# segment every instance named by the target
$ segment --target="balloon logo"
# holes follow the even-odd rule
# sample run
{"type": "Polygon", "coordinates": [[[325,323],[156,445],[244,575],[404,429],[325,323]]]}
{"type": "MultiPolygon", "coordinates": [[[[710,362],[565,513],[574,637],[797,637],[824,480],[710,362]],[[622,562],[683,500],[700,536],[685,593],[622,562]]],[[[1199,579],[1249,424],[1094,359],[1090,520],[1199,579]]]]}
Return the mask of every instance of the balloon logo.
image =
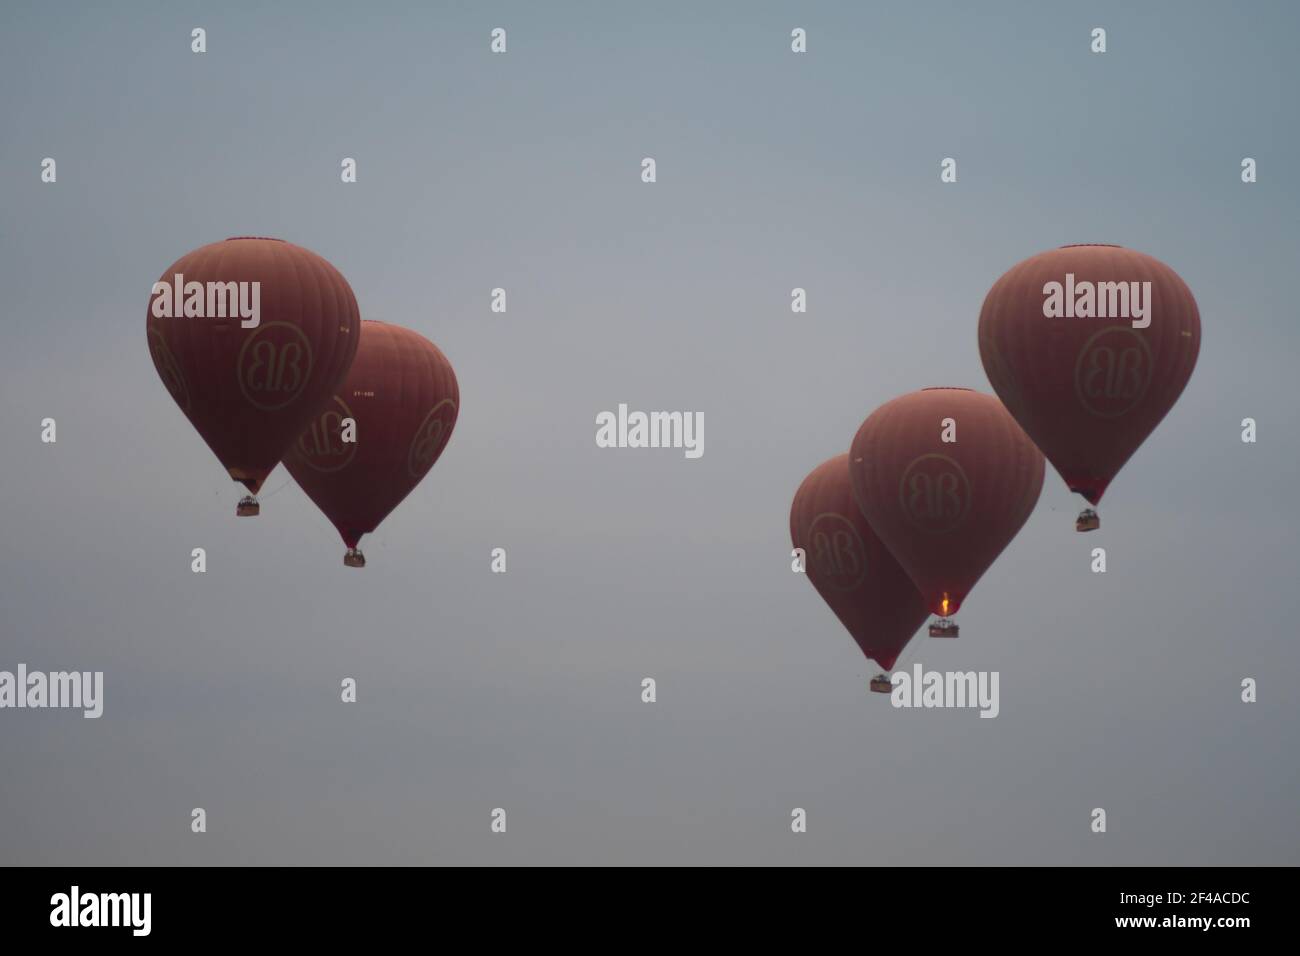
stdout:
{"type": "Polygon", "coordinates": [[[1152,368],[1149,345],[1133,329],[1122,326],[1113,326],[1096,332],[1081,349],[1075,371],[1076,394],[1084,408],[1099,418],[1117,418],[1129,412],[1142,400],[1150,384],[1152,368]]]}
{"type": "Polygon", "coordinates": [[[184,375],[162,336],[155,330],[150,329],[148,335],[150,354],[167,390],[182,411],[188,412],[191,402],[188,388],[185,382],[184,375]]]}
{"type": "Polygon", "coordinates": [[[829,587],[839,591],[850,591],[860,585],[867,571],[866,555],[862,537],[849,519],[838,513],[826,512],[814,518],[809,534],[810,545],[809,559],[815,566],[817,577],[829,587]]]}
{"type": "Polygon", "coordinates": [[[295,446],[298,458],[307,466],[317,471],[326,473],[340,470],[349,464],[356,451],[356,442],[343,442],[343,419],[353,418],[351,410],[340,397],[334,395],[331,406],[321,412],[309,427],[299,438],[295,446]]]}
{"type": "Polygon", "coordinates": [[[900,503],[904,514],[917,529],[928,534],[941,534],[951,532],[961,525],[969,510],[971,500],[970,483],[960,464],[948,456],[936,453],[929,453],[916,458],[906,469],[900,482],[900,503]]]}
{"type": "Polygon", "coordinates": [[[299,397],[306,386],[312,365],[311,347],[305,335],[295,326],[285,323],[271,323],[260,326],[245,342],[239,357],[239,384],[244,397],[257,408],[268,411],[279,410],[291,404],[299,397]]]}
{"type": "Polygon", "coordinates": [[[408,471],[411,477],[420,478],[430,469],[441,453],[450,436],[457,414],[456,404],[450,399],[443,399],[430,411],[417,431],[408,453],[408,471]]]}

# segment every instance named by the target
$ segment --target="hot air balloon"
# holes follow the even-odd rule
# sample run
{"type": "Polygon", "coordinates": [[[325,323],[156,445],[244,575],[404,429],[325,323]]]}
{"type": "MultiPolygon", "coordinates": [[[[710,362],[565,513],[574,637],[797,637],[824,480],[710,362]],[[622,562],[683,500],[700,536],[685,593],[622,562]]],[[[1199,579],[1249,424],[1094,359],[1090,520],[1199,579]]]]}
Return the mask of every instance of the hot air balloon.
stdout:
{"type": "Polygon", "coordinates": [[[411,492],[438,459],[450,437],[458,415],[459,399],[458,384],[450,363],[438,348],[416,332],[383,322],[363,320],[355,361],[342,385],[285,456],[284,463],[291,475],[334,525],[347,546],[344,562],[349,567],[363,567],[366,559],[357,546],[362,535],[371,532],[411,492]],[[354,423],[353,435],[347,433],[347,421],[354,423]]]}
{"type": "Polygon", "coordinates": [[[931,610],[941,618],[929,628],[932,637],[957,637],[959,627],[950,620],[977,581],[1022,527],[1039,498],[1044,472],[1044,458],[996,398],[964,388],[928,388],[893,399],[872,413],[858,430],[851,447],[849,467],[855,499],[873,529],[910,577],[931,610]]]}
{"type": "MultiPolygon", "coordinates": [[[[900,652],[928,616],[926,604],[906,574],[871,529],[854,500],[849,476],[849,455],[842,454],[823,463],[804,479],[794,498],[789,519],[793,545],[805,551],[807,577],[865,654],[887,671],[892,668],[900,652]]],[[[887,677],[882,673],[871,680],[871,690],[888,693],[892,687],[887,677]]]]}
{"type": "Polygon", "coordinates": [[[356,352],[360,320],[353,292],[344,277],[326,260],[305,248],[277,239],[242,237],[202,246],[177,260],[154,285],[147,315],[147,337],[152,360],[169,393],[229,473],[249,491],[237,507],[237,515],[255,515],[260,510],[254,495],[313,415],[340,384],[356,352]]]}
{"type": "MultiPolygon", "coordinates": [[[[981,311],[978,334],[981,357],[991,384],[1013,416],[1053,464],[1070,489],[1095,506],[1116,474],[1172,407],[1189,380],[1199,352],[1201,319],[1189,288],[1172,269],[1148,255],[1113,245],[1071,245],[1036,255],[1012,267],[990,288],[981,311]]],[[[1100,526],[1096,512],[1089,507],[1076,520],[1076,528],[1083,532],[1100,526]]]]}

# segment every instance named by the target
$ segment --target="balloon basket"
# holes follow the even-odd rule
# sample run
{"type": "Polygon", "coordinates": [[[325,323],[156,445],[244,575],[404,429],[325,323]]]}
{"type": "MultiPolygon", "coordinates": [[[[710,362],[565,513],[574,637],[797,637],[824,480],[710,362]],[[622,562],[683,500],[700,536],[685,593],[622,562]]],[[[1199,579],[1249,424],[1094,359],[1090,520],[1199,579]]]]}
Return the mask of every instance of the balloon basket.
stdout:
{"type": "Polygon", "coordinates": [[[887,675],[881,673],[872,678],[869,683],[869,687],[872,692],[888,694],[892,692],[892,683],[887,675]]]}
{"type": "Polygon", "coordinates": [[[352,548],[345,553],[343,562],[346,567],[363,568],[366,564],[364,554],[358,549],[352,548]]]}
{"type": "Polygon", "coordinates": [[[1097,512],[1090,508],[1081,512],[1076,520],[1076,532],[1082,532],[1097,530],[1100,526],[1100,519],[1097,512]]]}
{"type": "Polygon", "coordinates": [[[255,516],[260,515],[260,504],[254,496],[250,495],[246,495],[238,502],[236,510],[236,515],[240,517],[255,516]]]}
{"type": "Polygon", "coordinates": [[[929,636],[933,638],[957,638],[959,635],[959,626],[950,619],[940,618],[929,625],[929,636]]]}

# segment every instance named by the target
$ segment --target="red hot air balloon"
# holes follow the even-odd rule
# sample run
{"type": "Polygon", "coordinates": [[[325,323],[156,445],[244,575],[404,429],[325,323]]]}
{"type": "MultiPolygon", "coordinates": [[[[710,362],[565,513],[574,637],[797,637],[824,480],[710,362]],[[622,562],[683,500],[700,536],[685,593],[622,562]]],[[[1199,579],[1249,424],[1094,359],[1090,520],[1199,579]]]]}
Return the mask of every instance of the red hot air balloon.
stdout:
{"type": "MultiPolygon", "coordinates": [[[[926,604],[909,578],[868,525],[854,499],[849,476],[849,455],[842,454],[823,463],[805,478],[795,496],[789,517],[793,545],[806,553],[806,576],[867,656],[889,671],[901,651],[928,616],[926,604]]],[[[871,689],[889,693],[891,686],[883,674],[872,680],[871,689]]]]}
{"type": "MultiPolygon", "coordinates": [[[[995,283],[983,303],[979,324],[979,349],[990,383],[1015,418],[1057,469],[1071,490],[1095,506],[1119,470],[1164,417],[1187,385],[1199,352],[1201,319],[1190,289],[1168,266],[1145,254],[1113,245],[1071,245],[1037,255],[1014,266],[995,283]]],[[[1082,532],[1100,526],[1095,510],[1085,509],[1075,526],[1082,532]]]]}
{"type": "Polygon", "coordinates": [[[875,410],[860,427],[851,446],[850,471],[855,497],[870,525],[912,579],[930,609],[942,619],[930,629],[931,636],[957,637],[957,626],[946,619],[957,612],[972,587],[1022,527],[1040,497],[1045,459],[996,398],[963,388],[930,388],[898,397],[875,410]]]}
{"type": "Polygon", "coordinates": [[[255,494],[308,421],[341,382],[356,352],[360,321],[357,304],[348,282],[329,262],[309,250],[278,239],[236,238],[200,247],[177,260],[154,285],[147,315],[147,335],[151,358],[168,391],[232,477],[251,492],[240,503],[237,514],[257,514],[255,494]]]}
{"type": "Polygon", "coordinates": [[[357,546],[362,535],[373,531],[422,479],[440,456],[454,428],[459,408],[458,384],[450,363],[439,349],[414,331],[377,321],[363,320],[357,354],[342,387],[298,439],[283,460],[288,471],[340,533],[348,549],[343,562],[350,567],[363,567],[366,561],[357,546]],[[345,421],[355,422],[355,441],[345,441],[345,421]]]}

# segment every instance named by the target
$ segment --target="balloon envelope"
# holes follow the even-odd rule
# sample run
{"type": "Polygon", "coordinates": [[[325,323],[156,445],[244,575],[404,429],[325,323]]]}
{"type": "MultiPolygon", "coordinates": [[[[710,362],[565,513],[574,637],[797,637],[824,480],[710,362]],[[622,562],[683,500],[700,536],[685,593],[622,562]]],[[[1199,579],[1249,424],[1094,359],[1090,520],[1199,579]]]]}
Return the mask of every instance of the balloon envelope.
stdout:
{"type": "Polygon", "coordinates": [[[847,453],[826,461],[806,477],[795,495],[789,518],[793,545],[806,553],[806,576],[866,655],[887,670],[893,666],[900,652],[929,615],[924,601],[909,578],[868,525],[852,496],[847,453]]]}
{"type": "Polygon", "coordinates": [[[174,262],[155,285],[147,315],[147,337],[152,360],[168,391],[231,476],[255,493],[315,412],[340,383],[356,352],[360,320],[355,297],[345,278],[327,261],[309,250],[278,239],[236,238],[198,248],[174,262]],[[257,304],[256,319],[243,319],[234,303],[257,304]]]}
{"type": "Polygon", "coordinates": [[[979,324],[979,349],[990,383],[1008,409],[1072,489],[1096,505],[1115,475],[1172,407],[1187,383],[1198,356],[1201,330],[1198,309],[1190,290],[1173,270],[1150,256],[1114,245],[1072,245],[1042,253],[1016,265],[995,282],[983,304],[979,324]],[[1045,316],[1045,301],[1055,292],[1050,283],[1057,283],[1062,291],[1058,303],[1072,314],[1045,316]],[[1147,314],[1141,319],[1130,318],[1139,301],[1147,314]]]}
{"type": "Polygon", "coordinates": [[[459,400],[458,385],[452,367],[441,351],[417,332],[382,322],[363,320],[357,354],[344,383],[284,457],[287,470],[337,529],[349,548],[356,548],[361,536],[372,531],[411,492],[438,459],[450,437],[458,415],[459,400]],[[344,442],[346,419],[355,421],[355,442],[344,442]]]}
{"type": "Polygon", "coordinates": [[[852,443],[849,466],[855,497],[870,525],[914,582],[931,611],[944,617],[956,613],[969,591],[1024,524],[1038,499],[1044,474],[1044,458],[996,398],[963,388],[929,388],[893,399],[872,413],[861,426],[852,443]],[[956,437],[954,442],[943,441],[945,434],[956,437]]]}

